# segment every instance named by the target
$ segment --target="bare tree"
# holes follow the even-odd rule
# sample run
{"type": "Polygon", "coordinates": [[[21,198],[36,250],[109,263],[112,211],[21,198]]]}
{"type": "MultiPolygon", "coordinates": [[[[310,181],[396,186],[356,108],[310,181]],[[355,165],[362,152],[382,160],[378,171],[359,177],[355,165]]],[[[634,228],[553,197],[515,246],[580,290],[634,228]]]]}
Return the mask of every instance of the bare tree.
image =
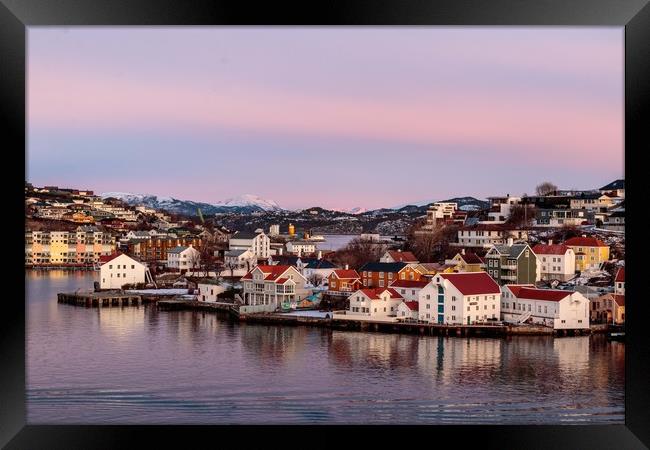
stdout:
{"type": "Polygon", "coordinates": [[[536,194],[540,196],[545,196],[554,192],[558,190],[558,187],[554,184],[548,181],[544,181],[536,187],[536,194]]]}
{"type": "Polygon", "coordinates": [[[534,205],[513,205],[510,210],[510,214],[506,222],[508,225],[512,225],[516,227],[525,227],[530,226],[535,218],[536,214],[536,209],[534,205]]]}
{"type": "Polygon", "coordinates": [[[449,224],[441,226],[430,232],[426,232],[416,233],[416,228],[409,236],[408,247],[418,258],[421,262],[435,262],[445,258],[451,253],[451,243],[456,242],[458,233],[459,226],[454,224],[449,224]]]}
{"type": "Polygon", "coordinates": [[[306,279],[314,286],[319,286],[322,282],[324,278],[321,274],[317,273],[313,273],[306,279]]]}

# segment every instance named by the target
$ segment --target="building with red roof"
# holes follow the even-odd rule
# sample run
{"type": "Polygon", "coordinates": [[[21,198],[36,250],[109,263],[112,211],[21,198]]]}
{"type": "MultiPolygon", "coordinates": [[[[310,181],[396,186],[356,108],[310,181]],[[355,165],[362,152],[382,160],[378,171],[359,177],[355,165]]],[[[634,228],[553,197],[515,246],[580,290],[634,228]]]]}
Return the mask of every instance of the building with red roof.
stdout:
{"type": "Polygon", "coordinates": [[[590,322],[590,302],[584,295],[576,291],[552,289],[539,289],[531,285],[505,285],[502,287],[501,314],[503,322],[520,324],[527,323],[546,326],[555,329],[588,329],[590,322]]]}
{"type": "Polygon", "coordinates": [[[609,260],[609,247],[604,242],[597,238],[584,235],[583,236],[571,238],[564,242],[565,245],[573,249],[576,255],[576,270],[581,272],[588,269],[598,269],[602,263],[609,260]]]}
{"type": "Polygon", "coordinates": [[[328,289],[327,294],[332,295],[342,295],[347,296],[360,288],[362,284],[360,275],[356,270],[346,269],[337,269],[332,271],[328,277],[328,289]]]}
{"type": "Polygon", "coordinates": [[[485,272],[466,272],[462,273],[438,273],[432,279],[431,284],[420,293],[418,319],[430,323],[463,325],[482,323],[499,320],[500,314],[500,307],[501,291],[498,284],[485,272]],[[429,287],[431,290],[422,295],[429,287]]]}
{"type": "Polygon", "coordinates": [[[554,244],[553,241],[549,241],[548,244],[538,244],[532,248],[533,252],[537,255],[540,267],[540,276],[542,280],[552,280],[567,281],[575,277],[576,263],[576,254],[572,248],[564,244],[554,244]]]}
{"type": "Polygon", "coordinates": [[[461,249],[461,251],[455,255],[452,259],[446,262],[454,265],[457,272],[479,272],[483,270],[484,260],[477,254],[473,252],[469,251],[465,251],[465,249],[461,249]]]}
{"type": "Polygon", "coordinates": [[[413,253],[409,251],[393,250],[389,250],[384,253],[384,255],[380,258],[380,262],[392,263],[395,262],[403,262],[409,264],[416,264],[419,262],[413,253]]]}
{"type": "Polygon", "coordinates": [[[623,324],[625,321],[625,295],[614,293],[608,293],[593,300],[591,311],[591,320],[595,322],[614,324],[623,324]]]}
{"type": "Polygon", "coordinates": [[[356,291],[349,298],[349,307],[346,314],[354,317],[385,320],[397,317],[397,309],[399,305],[404,299],[394,288],[364,288],[356,291]]]}
{"type": "Polygon", "coordinates": [[[416,280],[399,280],[399,279],[390,283],[390,287],[394,289],[407,301],[418,301],[419,299],[420,292],[429,285],[430,281],[426,279],[416,280]]]}
{"type": "Polygon", "coordinates": [[[404,301],[398,305],[397,312],[397,318],[400,320],[418,320],[419,308],[419,303],[416,301],[404,301]]]}
{"type": "Polygon", "coordinates": [[[284,305],[295,305],[304,298],[312,294],[305,286],[307,282],[305,278],[294,266],[284,265],[258,265],[241,278],[244,304],[240,309],[240,313],[263,312],[271,312],[280,308],[284,305]]]}
{"type": "Polygon", "coordinates": [[[625,269],[626,268],[622,267],[618,269],[618,270],[615,277],[615,293],[618,294],[624,295],[625,293],[625,269]]]}

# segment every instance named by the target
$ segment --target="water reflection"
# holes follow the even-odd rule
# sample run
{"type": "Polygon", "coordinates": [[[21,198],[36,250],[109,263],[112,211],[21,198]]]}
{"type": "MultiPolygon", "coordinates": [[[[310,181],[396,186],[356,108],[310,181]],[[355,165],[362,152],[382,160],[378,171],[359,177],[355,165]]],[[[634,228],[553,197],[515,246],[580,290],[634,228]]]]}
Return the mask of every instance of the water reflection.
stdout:
{"type": "Polygon", "coordinates": [[[304,327],[283,327],[236,323],[215,315],[198,312],[159,312],[154,306],[87,308],[56,303],[56,292],[92,287],[93,274],[73,273],[69,275],[54,271],[27,275],[28,309],[27,357],[28,419],[31,423],[562,423],[579,423],[583,420],[600,423],[623,423],[624,343],[608,342],[601,336],[553,339],[549,337],[523,337],[504,339],[442,337],[336,331],[304,327]]]}

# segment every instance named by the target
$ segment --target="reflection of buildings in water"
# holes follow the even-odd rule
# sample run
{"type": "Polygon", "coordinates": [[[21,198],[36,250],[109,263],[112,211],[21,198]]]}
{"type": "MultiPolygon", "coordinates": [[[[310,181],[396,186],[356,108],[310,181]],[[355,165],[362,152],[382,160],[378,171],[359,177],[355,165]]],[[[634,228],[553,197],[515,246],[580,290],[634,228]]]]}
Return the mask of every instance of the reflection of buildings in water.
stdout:
{"type": "Polygon", "coordinates": [[[109,338],[116,342],[128,342],[132,345],[132,339],[138,335],[142,336],[146,332],[144,328],[145,314],[144,307],[116,306],[109,307],[93,307],[96,312],[98,330],[102,336],[109,338]]]}
{"type": "Polygon", "coordinates": [[[293,327],[273,326],[240,323],[240,341],[244,350],[257,360],[265,364],[275,366],[280,364],[284,364],[292,360],[302,352],[305,348],[307,334],[312,331],[305,327],[293,327]]]}
{"type": "Polygon", "coordinates": [[[352,367],[385,368],[405,367],[411,370],[417,362],[417,355],[418,337],[414,336],[395,334],[333,331],[329,347],[329,355],[335,364],[352,367]]]}
{"type": "Polygon", "coordinates": [[[589,336],[580,336],[578,337],[571,337],[555,338],[553,341],[553,347],[557,360],[559,371],[568,373],[588,369],[589,359],[589,336]]]}

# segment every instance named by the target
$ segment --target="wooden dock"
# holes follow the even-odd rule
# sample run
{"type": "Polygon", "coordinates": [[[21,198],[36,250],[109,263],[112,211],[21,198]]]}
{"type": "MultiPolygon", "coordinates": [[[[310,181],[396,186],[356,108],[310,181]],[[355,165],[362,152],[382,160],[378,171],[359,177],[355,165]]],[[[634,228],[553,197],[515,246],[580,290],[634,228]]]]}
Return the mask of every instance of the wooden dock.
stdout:
{"type": "Polygon", "coordinates": [[[144,303],[143,298],[139,295],[129,294],[112,291],[100,292],[68,293],[58,293],[58,303],[70,304],[78,306],[97,307],[124,306],[139,306],[144,303]]]}

